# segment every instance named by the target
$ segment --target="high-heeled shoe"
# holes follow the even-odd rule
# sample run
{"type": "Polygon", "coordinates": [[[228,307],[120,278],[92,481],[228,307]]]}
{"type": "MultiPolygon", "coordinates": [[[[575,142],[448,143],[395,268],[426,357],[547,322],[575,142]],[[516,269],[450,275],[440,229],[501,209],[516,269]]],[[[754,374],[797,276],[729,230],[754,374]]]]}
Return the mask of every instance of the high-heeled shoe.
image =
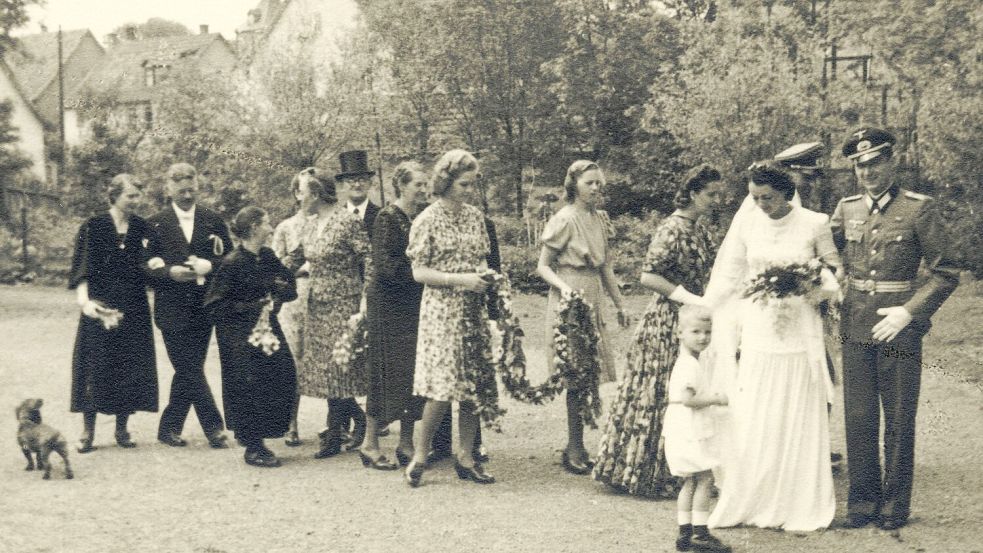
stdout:
{"type": "Polygon", "coordinates": [[[346,451],[350,451],[358,449],[363,444],[367,428],[367,423],[365,415],[361,410],[353,413],[354,427],[350,438],[344,442],[343,446],[346,451]]]}
{"type": "Polygon", "coordinates": [[[423,474],[425,469],[423,465],[418,465],[415,461],[411,461],[404,472],[404,477],[405,479],[411,487],[415,488],[420,486],[423,474]]]}
{"type": "Polygon", "coordinates": [[[454,467],[459,479],[472,481],[479,484],[488,484],[495,483],[495,477],[485,472],[481,464],[477,463],[470,467],[465,467],[456,461],[454,467]]]}
{"type": "Polygon", "coordinates": [[[401,466],[406,466],[411,462],[412,456],[405,453],[397,447],[395,451],[395,456],[400,467],[401,466]]]}
{"type": "Polygon", "coordinates": [[[566,471],[576,475],[587,475],[592,469],[588,465],[577,460],[571,458],[567,451],[563,451],[561,459],[563,467],[566,471]]]}
{"type": "Polygon", "coordinates": [[[134,448],[138,445],[132,441],[129,433],[125,431],[117,431],[115,434],[115,439],[119,447],[124,448],[134,448]]]}
{"type": "Polygon", "coordinates": [[[384,455],[380,455],[377,459],[373,459],[360,450],[358,450],[358,454],[363,466],[364,467],[384,471],[392,471],[398,469],[397,465],[389,461],[384,455]]]}

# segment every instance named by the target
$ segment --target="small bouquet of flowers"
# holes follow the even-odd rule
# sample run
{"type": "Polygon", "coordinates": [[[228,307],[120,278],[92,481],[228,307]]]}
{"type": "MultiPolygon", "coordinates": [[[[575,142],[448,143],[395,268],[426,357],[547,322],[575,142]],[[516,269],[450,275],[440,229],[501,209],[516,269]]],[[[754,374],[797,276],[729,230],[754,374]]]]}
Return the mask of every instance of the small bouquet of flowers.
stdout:
{"type": "Polygon", "coordinates": [[[102,302],[94,300],[90,300],[83,310],[86,315],[96,319],[107,330],[112,330],[118,326],[123,317],[123,312],[117,309],[105,306],[102,302]]]}
{"type": "Polygon", "coordinates": [[[752,301],[768,305],[787,298],[800,297],[812,298],[822,285],[822,270],[824,266],[820,260],[813,259],[805,263],[792,263],[784,265],[771,265],[750,279],[746,285],[743,297],[752,299],[752,301]]]}
{"type": "Polygon", "coordinates": [[[271,317],[274,307],[274,303],[271,296],[267,296],[267,300],[264,304],[261,310],[256,323],[248,339],[249,343],[253,346],[261,349],[265,355],[270,356],[280,349],[280,341],[273,331],[271,324],[271,317]]]}
{"type": "Polygon", "coordinates": [[[346,371],[357,371],[365,366],[367,360],[368,340],[368,331],[364,312],[358,312],[349,318],[345,330],[336,342],[332,352],[332,360],[346,371]]]}

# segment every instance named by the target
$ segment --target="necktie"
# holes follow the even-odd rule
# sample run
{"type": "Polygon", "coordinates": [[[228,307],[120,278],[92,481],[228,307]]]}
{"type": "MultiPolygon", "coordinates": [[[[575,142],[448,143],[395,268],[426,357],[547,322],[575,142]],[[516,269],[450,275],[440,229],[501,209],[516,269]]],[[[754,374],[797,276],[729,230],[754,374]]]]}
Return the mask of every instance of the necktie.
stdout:
{"type": "Polygon", "coordinates": [[[355,207],[353,211],[354,214],[358,217],[360,217],[360,209],[357,207],[355,207]]]}

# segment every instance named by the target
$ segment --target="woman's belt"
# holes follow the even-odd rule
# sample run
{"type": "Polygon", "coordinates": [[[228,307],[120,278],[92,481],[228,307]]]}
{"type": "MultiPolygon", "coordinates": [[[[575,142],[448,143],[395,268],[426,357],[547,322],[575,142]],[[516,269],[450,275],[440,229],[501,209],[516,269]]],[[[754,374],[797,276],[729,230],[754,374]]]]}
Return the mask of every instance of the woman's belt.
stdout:
{"type": "Polygon", "coordinates": [[[860,279],[850,276],[849,281],[850,287],[856,290],[872,294],[883,293],[892,293],[907,292],[912,290],[913,286],[911,281],[876,281],[872,279],[860,279]]]}

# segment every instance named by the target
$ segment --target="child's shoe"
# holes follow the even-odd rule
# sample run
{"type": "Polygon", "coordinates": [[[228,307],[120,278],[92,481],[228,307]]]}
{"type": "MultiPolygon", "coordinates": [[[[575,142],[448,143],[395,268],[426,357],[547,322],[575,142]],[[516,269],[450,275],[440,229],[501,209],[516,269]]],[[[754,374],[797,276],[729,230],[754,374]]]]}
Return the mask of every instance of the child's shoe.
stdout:
{"type": "Polygon", "coordinates": [[[676,550],[682,552],[691,551],[691,540],[693,532],[693,528],[691,524],[679,525],[679,535],[676,541],[676,550]]]}
{"type": "Polygon", "coordinates": [[[695,551],[717,553],[731,553],[732,549],[707,532],[702,533],[696,533],[690,540],[691,550],[695,551]]]}

